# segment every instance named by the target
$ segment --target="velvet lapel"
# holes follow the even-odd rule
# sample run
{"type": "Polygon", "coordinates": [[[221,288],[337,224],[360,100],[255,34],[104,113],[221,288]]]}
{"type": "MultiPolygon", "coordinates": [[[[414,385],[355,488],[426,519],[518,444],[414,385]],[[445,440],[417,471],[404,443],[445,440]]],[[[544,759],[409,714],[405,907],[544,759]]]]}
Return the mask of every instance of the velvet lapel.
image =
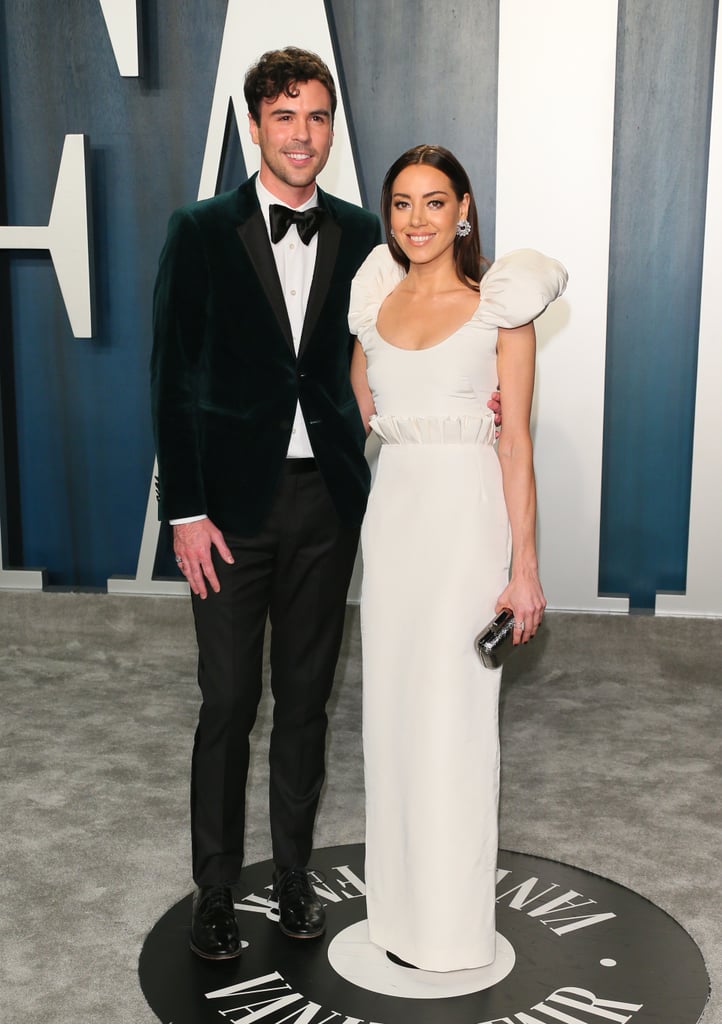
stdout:
{"type": "Polygon", "coordinates": [[[258,205],[248,218],[237,226],[237,232],[253,265],[267,299],[277,319],[284,336],[295,358],[295,353],[291,328],[274,258],[265,223],[258,205]]]}
{"type": "Polygon", "coordinates": [[[341,238],[341,228],[337,221],[333,219],[324,200],[323,194],[319,188],[319,205],[327,211],[319,229],[316,261],[299,348],[299,358],[303,353],[316,325],[328,292],[341,238]]]}

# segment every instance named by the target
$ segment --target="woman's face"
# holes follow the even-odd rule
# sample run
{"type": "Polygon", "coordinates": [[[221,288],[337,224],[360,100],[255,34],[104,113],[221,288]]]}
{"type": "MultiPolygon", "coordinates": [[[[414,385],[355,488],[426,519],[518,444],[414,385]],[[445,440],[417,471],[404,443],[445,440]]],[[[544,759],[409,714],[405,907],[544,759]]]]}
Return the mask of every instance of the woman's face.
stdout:
{"type": "Polygon", "coordinates": [[[451,258],[458,220],[467,216],[469,201],[467,193],[460,202],[456,196],[449,178],[441,171],[431,165],[415,164],[407,167],[397,175],[392,187],[390,220],[396,241],[404,253],[412,263],[429,263],[441,257],[451,258]]]}

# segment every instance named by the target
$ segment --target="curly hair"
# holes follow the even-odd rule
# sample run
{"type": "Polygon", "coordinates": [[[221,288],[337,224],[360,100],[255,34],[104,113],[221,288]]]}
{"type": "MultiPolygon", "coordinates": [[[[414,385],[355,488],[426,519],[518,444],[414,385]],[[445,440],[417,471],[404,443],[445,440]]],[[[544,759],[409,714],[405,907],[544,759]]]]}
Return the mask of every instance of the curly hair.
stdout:
{"type": "Polygon", "coordinates": [[[332,124],[337,104],[337,98],[335,82],[329,68],[319,56],[313,52],[290,46],[284,49],[268,51],[247,71],[244,82],[244,93],[249,113],[256,123],[260,122],[261,100],[273,101],[283,93],[289,97],[296,97],[298,93],[298,84],[316,80],[326,87],[330,95],[332,124]]]}
{"type": "Polygon", "coordinates": [[[482,257],[481,252],[478,218],[472,187],[467,173],[454,154],[442,146],[425,144],[413,147],[401,155],[390,167],[384,179],[381,196],[381,213],[389,249],[395,260],[408,271],[410,262],[391,233],[391,213],[393,186],[398,175],[408,166],[422,164],[433,166],[442,172],[449,180],[457,200],[461,201],[466,193],[470,196],[467,217],[471,225],[471,232],[465,237],[457,237],[454,242],[454,258],[457,275],[462,282],[468,285],[470,279],[478,284],[488,266],[488,261],[482,257]]]}

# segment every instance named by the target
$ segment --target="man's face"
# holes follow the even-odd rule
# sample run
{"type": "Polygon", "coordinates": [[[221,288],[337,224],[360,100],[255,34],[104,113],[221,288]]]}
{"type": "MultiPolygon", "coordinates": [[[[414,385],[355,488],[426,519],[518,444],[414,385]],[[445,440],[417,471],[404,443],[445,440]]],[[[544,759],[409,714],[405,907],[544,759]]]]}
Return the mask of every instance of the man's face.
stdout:
{"type": "Polygon", "coordinates": [[[249,114],[250,132],[253,142],[260,146],[261,153],[260,180],[277,197],[292,206],[299,206],[313,194],[316,178],[327,162],[333,140],[330,96],[326,87],[316,80],[296,84],[298,95],[291,98],[282,93],[273,100],[261,100],[259,123],[249,114]]]}

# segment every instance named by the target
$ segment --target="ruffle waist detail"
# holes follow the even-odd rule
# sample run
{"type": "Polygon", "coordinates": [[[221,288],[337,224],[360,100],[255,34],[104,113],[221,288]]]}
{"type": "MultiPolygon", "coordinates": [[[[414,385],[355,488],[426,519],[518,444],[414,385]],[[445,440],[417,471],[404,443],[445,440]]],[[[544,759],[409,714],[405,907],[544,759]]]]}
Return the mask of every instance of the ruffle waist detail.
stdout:
{"type": "Polygon", "coordinates": [[[495,427],[493,413],[483,416],[433,417],[402,417],[390,415],[375,415],[370,418],[370,427],[383,443],[395,445],[417,444],[472,445],[492,445],[495,441],[495,427]]]}

